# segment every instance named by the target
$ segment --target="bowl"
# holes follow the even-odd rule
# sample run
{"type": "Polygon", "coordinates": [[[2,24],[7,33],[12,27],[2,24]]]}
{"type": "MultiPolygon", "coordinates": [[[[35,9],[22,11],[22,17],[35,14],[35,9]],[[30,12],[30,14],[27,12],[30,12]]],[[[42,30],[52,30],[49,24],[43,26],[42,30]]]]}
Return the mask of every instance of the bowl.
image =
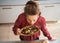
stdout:
{"type": "Polygon", "coordinates": [[[20,35],[26,36],[30,36],[35,34],[40,31],[39,30],[38,26],[25,26],[27,27],[23,27],[21,30],[21,34],[20,35]]]}

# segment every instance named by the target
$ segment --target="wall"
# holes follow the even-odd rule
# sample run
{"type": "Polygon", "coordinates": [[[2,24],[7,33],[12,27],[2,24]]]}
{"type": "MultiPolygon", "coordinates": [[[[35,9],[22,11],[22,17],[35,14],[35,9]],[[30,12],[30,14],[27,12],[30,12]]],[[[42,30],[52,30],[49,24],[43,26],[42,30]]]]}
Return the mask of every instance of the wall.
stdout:
{"type": "MultiPolygon", "coordinates": [[[[24,4],[28,1],[30,0],[0,0],[0,5],[19,5],[24,4]]],[[[41,4],[52,3],[58,3],[56,2],[60,3],[60,0],[44,0],[40,1],[36,1],[41,4]]]]}
{"type": "Polygon", "coordinates": [[[0,0],[0,5],[17,5],[24,4],[28,1],[26,0],[0,0]]]}
{"type": "Polygon", "coordinates": [[[14,23],[17,18],[19,14],[23,12],[23,6],[0,6],[0,23],[14,23]]]}
{"type": "Polygon", "coordinates": [[[60,20],[60,4],[47,4],[45,5],[40,5],[40,8],[43,16],[48,20],[60,20]]]}

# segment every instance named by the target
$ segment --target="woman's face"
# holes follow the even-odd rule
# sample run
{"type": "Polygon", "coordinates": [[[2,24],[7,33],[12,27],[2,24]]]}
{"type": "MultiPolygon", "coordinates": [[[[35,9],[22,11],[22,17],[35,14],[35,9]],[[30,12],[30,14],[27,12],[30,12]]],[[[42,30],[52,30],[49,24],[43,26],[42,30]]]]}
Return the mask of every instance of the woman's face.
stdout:
{"type": "Polygon", "coordinates": [[[33,25],[37,20],[39,16],[40,15],[35,14],[37,15],[27,15],[27,21],[31,24],[33,25]]]}

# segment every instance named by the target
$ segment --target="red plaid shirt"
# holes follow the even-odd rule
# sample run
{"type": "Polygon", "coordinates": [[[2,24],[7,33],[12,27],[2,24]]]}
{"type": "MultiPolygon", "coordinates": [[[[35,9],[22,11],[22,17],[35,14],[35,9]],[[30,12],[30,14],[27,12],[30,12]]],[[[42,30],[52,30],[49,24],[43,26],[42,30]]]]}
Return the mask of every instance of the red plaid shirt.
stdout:
{"type": "MultiPolygon", "coordinates": [[[[19,15],[14,25],[13,30],[14,34],[17,35],[17,28],[21,28],[20,29],[26,26],[31,25],[31,24],[27,22],[25,13],[23,13],[19,15]]],[[[53,38],[51,37],[49,32],[48,31],[46,27],[46,22],[44,17],[40,16],[39,17],[37,21],[35,21],[37,22],[32,25],[37,25],[43,33],[44,35],[45,36],[49,38],[47,39],[49,39],[53,38]]],[[[29,36],[20,36],[22,39],[27,40],[34,40],[38,37],[40,36],[40,32],[36,33],[35,35],[29,36]]]]}

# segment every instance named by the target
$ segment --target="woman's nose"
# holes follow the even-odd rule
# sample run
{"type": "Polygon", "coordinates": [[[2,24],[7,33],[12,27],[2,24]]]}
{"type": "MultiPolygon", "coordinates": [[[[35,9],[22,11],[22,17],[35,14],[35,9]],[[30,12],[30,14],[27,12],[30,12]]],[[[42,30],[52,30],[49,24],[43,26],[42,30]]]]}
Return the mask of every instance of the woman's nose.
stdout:
{"type": "Polygon", "coordinates": [[[31,21],[32,26],[35,22],[33,21],[31,21]]]}

